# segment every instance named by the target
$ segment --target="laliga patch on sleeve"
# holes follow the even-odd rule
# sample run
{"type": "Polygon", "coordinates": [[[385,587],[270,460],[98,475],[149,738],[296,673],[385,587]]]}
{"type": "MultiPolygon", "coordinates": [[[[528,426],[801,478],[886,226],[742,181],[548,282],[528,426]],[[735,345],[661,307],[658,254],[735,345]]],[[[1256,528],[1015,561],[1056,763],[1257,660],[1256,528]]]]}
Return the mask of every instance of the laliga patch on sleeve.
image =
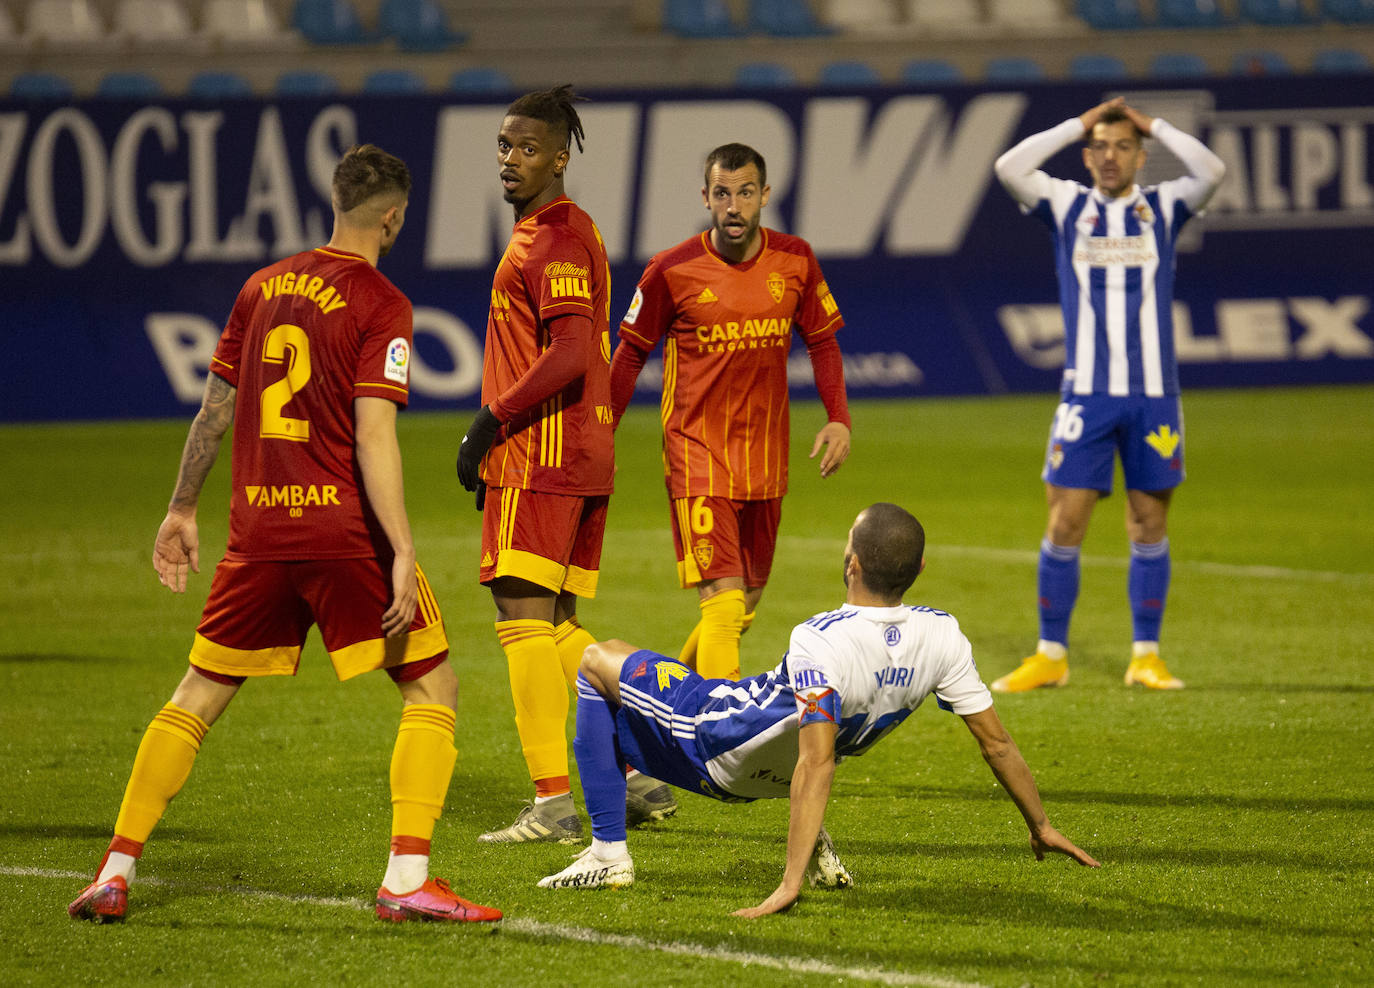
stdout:
{"type": "Polygon", "coordinates": [[[410,344],[403,338],[397,337],[388,344],[385,362],[384,373],[385,378],[402,385],[407,385],[410,356],[410,344]]]}
{"type": "Polygon", "coordinates": [[[623,324],[630,325],[634,324],[642,306],[643,300],[642,291],[637,288],[629,307],[622,321],[623,324]]]}

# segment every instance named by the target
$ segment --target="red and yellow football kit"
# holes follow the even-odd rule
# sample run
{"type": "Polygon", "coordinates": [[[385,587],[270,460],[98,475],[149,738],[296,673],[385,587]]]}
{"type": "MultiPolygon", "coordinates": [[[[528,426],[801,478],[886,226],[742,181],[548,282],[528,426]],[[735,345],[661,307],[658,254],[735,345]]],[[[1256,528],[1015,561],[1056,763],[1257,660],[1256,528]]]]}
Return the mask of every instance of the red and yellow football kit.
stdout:
{"type": "Polygon", "coordinates": [[[740,500],[780,498],[787,490],[789,424],[787,360],[794,330],[802,337],[816,365],[817,383],[830,420],[849,424],[839,353],[833,335],[844,323],[809,245],[801,239],[764,228],[762,249],[752,259],[733,265],[713,248],[708,230],[653,258],[641,278],[633,302],[620,327],[620,343],[613,366],[613,404],[617,418],[628,404],[644,357],[663,339],[664,359],[662,411],[665,469],[670,497],[711,496],[740,500]]]}
{"type": "Polygon", "coordinates": [[[485,503],[481,582],[508,575],[584,596],[594,596],[606,502],[612,488],[614,453],[609,377],[609,267],[600,235],[590,217],[567,198],[559,198],[516,224],[493,281],[485,348],[482,399],[504,425],[483,462],[482,479],[492,490],[485,503]],[[549,503],[549,495],[599,502],[591,505],[549,503]]]}
{"type": "Polygon", "coordinates": [[[421,573],[421,604],[405,648],[386,651],[380,619],[390,600],[390,545],[367,504],[355,464],[353,400],[367,395],[406,405],[412,337],[411,306],[405,295],[363,257],[323,246],[288,258],[255,273],[242,287],[214,355],[210,370],[237,388],[232,458],[232,490],[227,551],[213,582],[191,656],[195,666],[230,676],[294,673],[307,628],[317,622],[340,678],[443,654],[448,647],[438,606],[421,573]],[[314,565],[333,560],[352,560],[349,566],[314,565]]]}

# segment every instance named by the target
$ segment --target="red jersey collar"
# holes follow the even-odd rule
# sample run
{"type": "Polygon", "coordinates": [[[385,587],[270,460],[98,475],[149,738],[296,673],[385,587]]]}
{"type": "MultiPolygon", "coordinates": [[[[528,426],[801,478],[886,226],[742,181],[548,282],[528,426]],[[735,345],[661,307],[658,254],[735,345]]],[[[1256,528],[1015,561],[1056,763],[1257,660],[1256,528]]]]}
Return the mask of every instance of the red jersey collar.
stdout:
{"type": "Polygon", "coordinates": [[[715,247],[711,236],[712,230],[708,228],[701,234],[702,242],[706,251],[713,257],[731,269],[746,271],[756,264],[768,249],[768,241],[770,232],[769,228],[759,227],[762,238],[760,248],[754,256],[744,261],[734,262],[724,257],[715,247]]]}

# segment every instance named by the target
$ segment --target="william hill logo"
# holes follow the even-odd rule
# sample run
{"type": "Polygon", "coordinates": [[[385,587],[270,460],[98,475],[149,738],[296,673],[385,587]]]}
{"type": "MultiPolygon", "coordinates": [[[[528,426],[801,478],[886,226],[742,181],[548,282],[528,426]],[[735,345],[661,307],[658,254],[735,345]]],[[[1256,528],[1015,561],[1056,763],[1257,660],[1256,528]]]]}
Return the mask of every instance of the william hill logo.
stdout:
{"type": "Polygon", "coordinates": [[[591,299],[588,268],[564,261],[558,261],[547,264],[544,273],[549,283],[550,291],[553,298],[578,298],[591,299]]]}

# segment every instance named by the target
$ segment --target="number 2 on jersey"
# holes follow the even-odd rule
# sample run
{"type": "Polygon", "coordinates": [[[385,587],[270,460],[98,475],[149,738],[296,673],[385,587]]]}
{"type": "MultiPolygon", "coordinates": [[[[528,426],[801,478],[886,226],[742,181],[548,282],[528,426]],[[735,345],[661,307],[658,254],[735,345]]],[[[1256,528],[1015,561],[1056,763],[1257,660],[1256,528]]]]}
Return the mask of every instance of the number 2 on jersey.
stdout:
{"type": "Polygon", "coordinates": [[[269,331],[264,342],[262,359],[267,363],[286,364],[286,375],[263,389],[260,402],[260,436],[302,442],[309,441],[309,420],[282,415],[282,409],[309,381],[311,374],[308,336],[300,327],[289,324],[281,324],[269,331]]]}

